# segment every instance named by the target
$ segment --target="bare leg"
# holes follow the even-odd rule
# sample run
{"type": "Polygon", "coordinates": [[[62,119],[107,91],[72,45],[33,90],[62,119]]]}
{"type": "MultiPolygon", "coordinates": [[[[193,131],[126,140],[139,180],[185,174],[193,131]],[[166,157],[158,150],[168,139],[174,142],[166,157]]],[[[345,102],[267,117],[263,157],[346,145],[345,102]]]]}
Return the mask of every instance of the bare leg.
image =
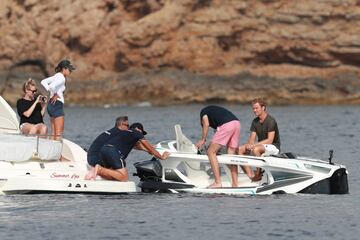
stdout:
{"type": "Polygon", "coordinates": [[[50,132],[51,138],[55,140],[55,123],[54,118],[51,117],[50,119],[51,123],[51,134],[50,132]]]}
{"type": "Polygon", "coordinates": [[[29,123],[25,123],[22,128],[21,132],[23,133],[21,134],[34,134],[34,131],[31,129],[35,128],[33,127],[34,125],[29,123]]]}
{"type": "Polygon", "coordinates": [[[115,169],[109,169],[99,166],[101,165],[96,165],[95,167],[96,171],[96,175],[98,175],[106,179],[111,180],[124,181],[128,181],[128,172],[126,168],[119,169],[113,170],[115,169]]]}
{"type": "Polygon", "coordinates": [[[219,165],[218,162],[217,157],[216,155],[219,150],[222,147],[218,144],[214,143],[210,143],[210,145],[207,151],[207,153],[210,163],[212,170],[213,170],[215,182],[209,186],[207,187],[210,188],[221,188],[222,186],[220,175],[219,165]]]}
{"type": "MultiPolygon", "coordinates": [[[[238,166],[236,165],[228,165],[229,169],[230,168],[232,180],[232,187],[238,187],[238,166]]],[[[227,152],[229,154],[235,154],[236,150],[235,148],[228,147],[227,152]]]]}
{"type": "Polygon", "coordinates": [[[47,130],[47,128],[45,124],[41,123],[35,125],[36,129],[36,134],[40,135],[40,137],[45,138],[46,138],[47,130]]]}
{"type": "MultiPolygon", "coordinates": [[[[252,179],[255,175],[251,167],[249,166],[241,166],[242,170],[246,173],[249,178],[252,179]]],[[[243,145],[238,148],[238,154],[241,155],[248,155],[249,153],[245,148],[245,146],[243,145]]]]}
{"type": "Polygon", "coordinates": [[[253,148],[252,152],[254,156],[260,156],[265,152],[265,148],[262,144],[258,144],[253,148]]]}
{"type": "Polygon", "coordinates": [[[28,134],[33,135],[35,135],[37,133],[37,129],[34,125],[30,125],[32,126],[29,128],[28,134]]]}
{"type": "Polygon", "coordinates": [[[54,133],[55,137],[54,135],[55,140],[57,140],[61,139],[62,136],[64,131],[64,116],[59,116],[61,117],[54,118],[54,133]]]}
{"type": "MultiPolygon", "coordinates": [[[[261,144],[256,145],[253,149],[253,151],[252,151],[255,156],[261,156],[265,151],[265,147],[261,144]]],[[[262,178],[262,170],[261,168],[257,168],[254,176],[252,179],[252,181],[260,181],[262,178]]]]}

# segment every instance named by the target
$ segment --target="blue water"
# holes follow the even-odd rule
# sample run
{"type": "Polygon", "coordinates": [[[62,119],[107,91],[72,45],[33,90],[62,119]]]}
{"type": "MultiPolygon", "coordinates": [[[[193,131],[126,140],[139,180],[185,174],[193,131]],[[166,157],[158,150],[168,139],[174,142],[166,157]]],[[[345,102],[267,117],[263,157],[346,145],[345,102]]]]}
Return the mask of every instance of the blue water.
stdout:
{"type": "MultiPolygon", "coordinates": [[[[283,195],[246,197],[215,195],[169,194],[133,194],[109,196],[97,195],[24,195],[0,196],[0,239],[164,239],[341,239],[359,239],[360,231],[360,193],[359,180],[360,107],[348,106],[284,106],[269,108],[269,112],[277,119],[279,125],[282,145],[282,151],[290,151],[314,157],[327,159],[329,149],[335,149],[334,161],[346,165],[349,171],[349,181],[350,195],[283,195]]],[[[113,126],[115,118],[120,115],[129,115],[130,122],[141,121],[148,132],[147,138],[152,143],[175,138],[173,125],[181,124],[185,134],[195,142],[200,137],[199,114],[202,105],[191,105],[187,106],[145,107],[89,108],[72,107],[66,109],[65,136],[86,148],[101,131],[113,126]]],[[[249,106],[227,105],[240,119],[242,124],[241,139],[242,144],[246,141],[253,114],[249,106]]],[[[148,154],[134,150],[127,159],[130,173],[134,172],[133,162],[151,159],[148,154]]],[[[131,177],[133,181],[138,181],[135,177],[131,177]]]]}

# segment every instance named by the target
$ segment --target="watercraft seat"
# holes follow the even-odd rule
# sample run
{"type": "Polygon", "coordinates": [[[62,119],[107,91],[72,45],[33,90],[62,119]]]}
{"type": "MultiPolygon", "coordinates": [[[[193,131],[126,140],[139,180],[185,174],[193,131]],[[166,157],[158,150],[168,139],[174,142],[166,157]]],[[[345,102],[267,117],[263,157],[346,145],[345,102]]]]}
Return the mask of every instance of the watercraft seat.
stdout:
{"type": "Polygon", "coordinates": [[[27,136],[19,134],[0,134],[0,143],[1,141],[0,150],[0,160],[4,161],[15,162],[19,162],[31,160],[35,159],[38,160],[59,160],[61,156],[62,146],[62,142],[58,141],[41,138],[39,138],[36,136],[27,136]]]}
{"type": "Polygon", "coordinates": [[[176,144],[178,152],[185,153],[197,153],[198,150],[197,149],[193,143],[182,133],[182,130],[180,125],[175,125],[176,140],[176,144]]]}

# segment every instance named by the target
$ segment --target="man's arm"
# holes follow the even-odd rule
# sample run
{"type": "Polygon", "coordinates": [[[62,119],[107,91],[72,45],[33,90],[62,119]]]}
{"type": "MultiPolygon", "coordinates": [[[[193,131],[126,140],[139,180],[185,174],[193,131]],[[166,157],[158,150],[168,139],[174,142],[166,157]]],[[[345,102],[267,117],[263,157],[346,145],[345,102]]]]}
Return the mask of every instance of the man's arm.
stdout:
{"type": "Polygon", "coordinates": [[[165,151],[162,155],[144,138],[140,140],[136,146],[141,148],[141,150],[143,150],[154,156],[163,160],[167,159],[170,154],[170,153],[165,151]]]}
{"type": "Polygon", "coordinates": [[[135,146],[133,147],[138,150],[147,151],[146,149],[140,141],[138,142],[137,142],[135,146]]]}
{"type": "Polygon", "coordinates": [[[204,115],[201,120],[202,128],[202,136],[201,140],[199,140],[198,144],[197,142],[195,146],[198,148],[200,148],[205,144],[209,129],[209,120],[207,115],[204,115]]]}
{"type": "Polygon", "coordinates": [[[267,137],[267,138],[259,142],[259,144],[272,144],[274,140],[275,136],[275,131],[270,131],[272,132],[268,132],[267,137]]]}
{"type": "Polygon", "coordinates": [[[251,150],[254,146],[257,135],[255,131],[254,133],[253,130],[250,134],[250,136],[249,136],[247,144],[245,144],[245,148],[248,150],[251,150]]]}

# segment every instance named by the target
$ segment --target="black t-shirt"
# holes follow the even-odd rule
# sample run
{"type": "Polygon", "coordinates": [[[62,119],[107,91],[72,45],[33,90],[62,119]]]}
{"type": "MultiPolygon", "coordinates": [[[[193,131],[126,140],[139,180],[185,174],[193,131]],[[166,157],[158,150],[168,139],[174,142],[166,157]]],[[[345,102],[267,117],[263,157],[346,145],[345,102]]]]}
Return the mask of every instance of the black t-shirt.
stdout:
{"type": "Polygon", "coordinates": [[[106,142],[105,145],[108,144],[112,145],[121,152],[124,156],[125,159],[136,144],[139,140],[143,139],[144,137],[142,133],[136,130],[132,131],[133,130],[120,130],[120,131],[116,133],[113,137],[106,142]]]}
{"type": "Polygon", "coordinates": [[[121,131],[119,128],[115,127],[113,128],[108,130],[100,134],[92,143],[88,151],[88,156],[93,155],[94,155],[97,157],[99,157],[100,150],[103,145],[113,137],[117,133],[121,131]]]}
{"type": "Polygon", "coordinates": [[[23,113],[25,112],[34,104],[35,100],[27,100],[22,98],[17,101],[17,111],[19,115],[20,119],[20,125],[24,123],[29,123],[33,124],[44,123],[43,121],[43,117],[41,113],[42,108],[40,103],[37,104],[32,114],[28,117],[24,116],[23,113]]]}
{"type": "Polygon", "coordinates": [[[212,105],[206,107],[201,110],[200,115],[200,120],[202,123],[202,119],[204,115],[207,115],[209,122],[210,127],[217,129],[217,127],[234,120],[238,120],[238,119],[233,113],[228,110],[224,108],[219,106],[212,105]]]}
{"type": "Polygon", "coordinates": [[[276,120],[271,116],[268,114],[263,123],[260,123],[260,121],[259,117],[256,117],[252,122],[250,130],[252,132],[256,132],[258,140],[258,141],[262,141],[268,137],[268,133],[271,132],[275,131],[275,134],[274,139],[272,144],[275,145],[280,151],[280,137],[278,128],[276,120]]]}

